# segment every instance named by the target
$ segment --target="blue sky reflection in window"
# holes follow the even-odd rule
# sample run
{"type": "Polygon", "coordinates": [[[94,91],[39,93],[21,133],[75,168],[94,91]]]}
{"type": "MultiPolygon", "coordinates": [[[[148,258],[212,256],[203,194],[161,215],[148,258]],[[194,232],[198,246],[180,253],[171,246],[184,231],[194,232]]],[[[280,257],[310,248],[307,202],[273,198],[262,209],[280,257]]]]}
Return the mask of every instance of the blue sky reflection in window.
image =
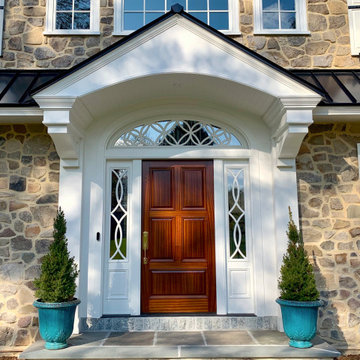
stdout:
{"type": "Polygon", "coordinates": [[[135,30],[154,20],[171,9],[171,6],[177,3],[181,4],[187,12],[204,22],[218,30],[229,30],[229,5],[228,0],[188,0],[186,3],[186,0],[124,0],[123,11],[123,29],[127,31],[135,30]]]}

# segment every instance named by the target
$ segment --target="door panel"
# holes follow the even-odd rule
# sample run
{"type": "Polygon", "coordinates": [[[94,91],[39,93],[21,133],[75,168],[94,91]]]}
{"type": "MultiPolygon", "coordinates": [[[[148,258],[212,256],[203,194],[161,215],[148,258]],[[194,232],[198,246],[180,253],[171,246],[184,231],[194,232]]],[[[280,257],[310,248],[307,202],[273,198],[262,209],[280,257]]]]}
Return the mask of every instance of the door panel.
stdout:
{"type": "Polygon", "coordinates": [[[189,168],[181,168],[181,182],[180,191],[183,195],[180,200],[182,204],[181,208],[184,210],[187,209],[197,208],[204,209],[205,205],[205,188],[204,190],[205,182],[205,178],[206,174],[204,168],[197,169],[195,168],[189,168]]]}
{"type": "Polygon", "coordinates": [[[206,260],[206,256],[205,252],[206,246],[205,241],[206,243],[206,228],[206,219],[202,218],[202,219],[197,218],[195,219],[184,218],[183,221],[183,234],[182,243],[183,251],[182,256],[184,261],[190,259],[199,259],[206,260]]]}
{"type": "Polygon", "coordinates": [[[175,218],[152,218],[150,224],[150,233],[152,234],[151,241],[152,241],[151,246],[149,250],[149,256],[151,259],[151,261],[165,261],[163,260],[173,261],[175,260],[174,253],[174,245],[171,240],[173,236],[175,229],[175,218]]]}
{"type": "Polygon", "coordinates": [[[161,208],[166,209],[174,209],[174,196],[173,192],[174,188],[173,179],[173,169],[169,168],[165,168],[163,169],[152,169],[150,174],[151,178],[151,209],[159,209],[161,208]],[[158,190],[161,189],[161,191],[158,190]]]}
{"type": "Polygon", "coordinates": [[[143,161],[143,221],[142,230],[149,232],[149,246],[147,251],[142,250],[142,257],[146,257],[147,262],[142,261],[142,312],[146,313],[187,312],[216,312],[215,255],[213,201],[213,166],[212,161],[143,161]]]}

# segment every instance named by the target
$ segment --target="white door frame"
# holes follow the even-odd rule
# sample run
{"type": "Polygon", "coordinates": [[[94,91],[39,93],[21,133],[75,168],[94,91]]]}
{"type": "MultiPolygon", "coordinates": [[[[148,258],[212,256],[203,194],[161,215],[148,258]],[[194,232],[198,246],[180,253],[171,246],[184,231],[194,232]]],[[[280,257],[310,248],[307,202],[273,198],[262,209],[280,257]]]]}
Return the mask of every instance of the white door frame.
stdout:
{"type": "MultiPolygon", "coordinates": [[[[227,148],[194,148],[172,147],[167,149],[168,157],[164,156],[164,148],[118,149],[110,149],[105,151],[105,157],[98,157],[99,164],[95,169],[104,168],[103,175],[98,179],[103,183],[96,186],[89,186],[97,180],[89,178],[85,185],[90,191],[90,218],[94,220],[89,223],[89,231],[95,232],[94,223],[102,229],[101,233],[104,234],[99,253],[99,243],[94,241],[89,244],[89,274],[100,273],[101,283],[88,281],[88,305],[87,317],[100,317],[105,314],[103,301],[102,301],[107,279],[106,268],[106,235],[107,231],[105,218],[107,213],[107,206],[106,195],[109,191],[106,179],[109,171],[109,167],[120,167],[126,164],[131,168],[131,194],[129,230],[129,278],[128,308],[123,305],[121,313],[135,315],[140,315],[140,300],[141,276],[140,272],[141,250],[141,225],[134,227],[130,224],[141,224],[141,160],[148,159],[214,159],[214,189],[224,189],[224,167],[229,161],[233,164],[245,164],[249,170],[249,179],[248,194],[250,207],[248,216],[250,228],[248,232],[251,245],[250,248],[262,249],[262,240],[260,219],[253,215],[260,206],[258,194],[260,193],[259,172],[271,172],[270,166],[260,168],[258,164],[258,152],[254,150],[227,148]],[[134,149],[137,156],[141,152],[141,159],[129,159],[131,152],[134,157],[134,149]],[[98,199],[101,192],[104,203],[99,207],[99,202],[91,199],[98,199]],[[101,253],[101,261],[98,260],[101,253]]],[[[226,226],[225,191],[214,191],[215,213],[215,246],[216,268],[217,298],[217,314],[229,314],[228,291],[229,280],[227,267],[226,242],[226,226]]],[[[250,251],[253,270],[251,274],[249,287],[252,298],[247,300],[247,310],[241,312],[263,314],[262,305],[264,301],[263,280],[262,282],[263,267],[261,256],[253,257],[254,251],[250,251]]],[[[92,171],[93,175],[98,175],[99,171],[92,171]]]]}

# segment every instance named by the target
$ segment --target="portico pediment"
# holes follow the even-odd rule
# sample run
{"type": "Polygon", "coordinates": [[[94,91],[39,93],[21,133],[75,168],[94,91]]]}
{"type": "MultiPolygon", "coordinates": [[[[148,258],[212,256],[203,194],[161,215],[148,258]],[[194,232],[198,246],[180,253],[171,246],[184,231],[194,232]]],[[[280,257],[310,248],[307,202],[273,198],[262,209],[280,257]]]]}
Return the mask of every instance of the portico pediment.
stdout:
{"type": "MultiPolygon", "coordinates": [[[[72,126],[79,134],[102,112],[106,112],[126,97],[127,91],[125,84],[153,77],[155,82],[158,76],[173,74],[175,78],[182,74],[187,76],[187,82],[191,81],[191,75],[198,78],[202,76],[211,79],[219,79],[219,84],[227,81],[239,85],[236,96],[248,112],[256,112],[271,129],[274,136],[279,133],[279,126],[283,129],[287,121],[282,112],[287,110],[289,99],[294,99],[298,112],[302,109],[312,110],[322,98],[315,88],[280,67],[215,30],[210,28],[178,8],[173,9],[169,13],[71,69],[54,82],[48,84],[37,92],[34,97],[44,112],[60,111],[62,99],[74,99],[74,107],[77,103],[88,116],[68,116],[72,126]],[[95,95],[100,100],[96,110],[87,105],[87,98],[93,99],[95,95]],[[106,94],[111,87],[113,95],[111,105],[106,94]],[[269,111],[275,108],[283,109],[268,116],[269,111]],[[253,93],[259,94],[258,102],[254,101],[253,93]],[[287,98],[286,102],[280,100],[287,98]]],[[[69,127],[59,132],[59,122],[49,115],[45,117],[47,127],[57,126],[57,134],[62,133],[65,137],[69,127]]],[[[216,93],[229,92],[229,98],[234,96],[232,87],[232,93],[223,86],[214,86],[212,90],[216,98],[216,93]]],[[[307,117],[301,121],[301,126],[308,125],[313,121],[307,117]]],[[[166,91],[169,96],[176,96],[177,86],[173,86],[174,95],[166,91]]],[[[153,85],[146,90],[151,94],[153,85]]],[[[65,107],[71,113],[74,108],[65,107]]],[[[240,107],[234,101],[234,107],[240,107]]]]}

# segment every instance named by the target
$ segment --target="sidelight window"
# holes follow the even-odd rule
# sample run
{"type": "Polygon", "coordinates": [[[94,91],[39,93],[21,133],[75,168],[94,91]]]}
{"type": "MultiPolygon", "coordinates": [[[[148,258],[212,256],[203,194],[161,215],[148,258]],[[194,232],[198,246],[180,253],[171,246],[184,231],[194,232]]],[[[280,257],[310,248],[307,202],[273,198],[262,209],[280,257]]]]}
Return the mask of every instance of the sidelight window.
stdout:
{"type": "Polygon", "coordinates": [[[245,259],[247,254],[246,244],[245,219],[245,207],[244,190],[245,184],[244,173],[244,169],[238,168],[226,167],[226,174],[227,198],[228,224],[228,231],[229,235],[228,239],[229,243],[229,258],[233,260],[245,259]]]}
{"type": "Polygon", "coordinates": [[[111,194],[110,229],[110,260],[125,260],[127,257],[127,241],[128,205],[128,169],[124,168],[112,170],[111,194]]]}

